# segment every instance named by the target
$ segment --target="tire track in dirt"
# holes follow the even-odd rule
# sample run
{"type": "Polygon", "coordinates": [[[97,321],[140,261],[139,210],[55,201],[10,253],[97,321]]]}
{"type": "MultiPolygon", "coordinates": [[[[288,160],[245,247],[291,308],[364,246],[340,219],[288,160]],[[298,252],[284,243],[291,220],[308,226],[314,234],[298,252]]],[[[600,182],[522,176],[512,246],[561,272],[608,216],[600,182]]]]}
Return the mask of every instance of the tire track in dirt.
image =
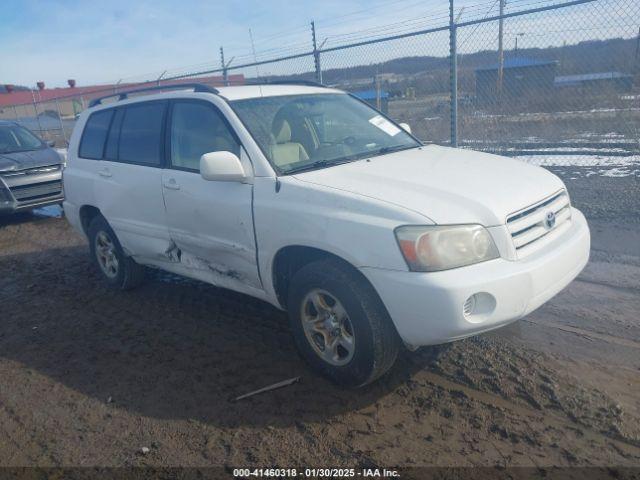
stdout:
{"type": "MultiPolygon", "coordinates": [[[[507,398],[479,390],[450,380],[445,377],[429,371],[422,371],[419,375],[430,383],[446,390],[453,394],[457,392],[462,392],[468,397],[493,408],[502,408],[510,410],[516,414],[531,417],[534,421],[555,427],[559,430],[564,430],[577,427],[576,425],[550,411],[542,413],[538,410],[533,409],[512,401],[507,398]]],[[[640,457],[640,441],[634,441],[623,438],[613,438],[603,435],[599,432],[588,427],[580,425],[588,431],[583,431],[585,440],[601,443],[605,441],[611,442],[621,451],[630,456],[640,457]]]]}
{"type": "Polygon", "coordinates": [[[532,320],[523,319],[521,321],[542,327],[553,328],[566,332],[575,334],[587,339],[594,340],[600,340],[605,342],[627,347],[638,349],[640,349],[640,342],[638,342],[620,337],[599,333],[592,330],[588,330],[567,325],[559,324],[547,321],[543,322],[532,320]]]}

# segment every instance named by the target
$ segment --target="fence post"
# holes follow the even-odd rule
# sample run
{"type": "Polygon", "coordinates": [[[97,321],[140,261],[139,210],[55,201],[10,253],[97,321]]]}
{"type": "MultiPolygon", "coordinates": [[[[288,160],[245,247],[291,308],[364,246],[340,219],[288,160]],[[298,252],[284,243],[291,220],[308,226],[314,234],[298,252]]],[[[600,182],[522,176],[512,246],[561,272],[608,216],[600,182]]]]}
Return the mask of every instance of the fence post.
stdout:
{"type": "Polygon", "coordinates": [[[454,18],[454,0],[449,0],[450,12],[450,23],[449,25],[450,41],[450,120],[451,124],[450,143],[452,147],[458,147],[457,130],[457,110],[458,106],[457,101],[457,46],[457,27],[454,18]]]}
{"type": "Polygon", "coordinates": [[[220,54],[222,70],[223,78],[223,83],[224,87],[229,85],[228,78],[228,71],[226,63],[225,65],[224,51],[222,45],[220,48],[220,54]]]}
{"type": "Polygon", "coordinates": [[[68,144],[66,133],[64,129],[64,124],[62,119],[62,115],[60,109],[59,103],[57,98],[55,98],[55,100],[56,110],[58,115],[60,127],[64,141],[68,144]]]}
{"type": "Polygon", "coordinates": [[[157,78],[156,83],[157,86],[160,86],[162,79],[166,73],[168,71],[164,70],[161,75],[157,78]]]}
{"type": "Polygon", "coordinates": [[[40,136],[42,136],[43,132],[38,112],[37,105],[34,92],[32,89],[30,89],[32,97],[32,101],[34,109],[35,116],[37,121],[39,133],[40,136]]]}
{"type": "Polygon", "coordinates": [[[317,41],[316,36],[315,25],[314,21],[311,21],[312,40],[313,46],[313,52],[315,71],[315,78],[318,83],[322,83],[322,73],[320,61],[320,53],[317,47],[317,41]]]}
{"type": "Polygon", "coordinates": [[[502,17],[504,13],[505,0],[499,0],[500,3],[499,8],[499,13],[500,17],[499,22],[498,49],[498,57],[499,55],[498,64],[499,62],[498,73],[497,90],[500,100],[501,98],[503,80],[504,58],[503,38],[504,36],[504,20],[502,17]]]}

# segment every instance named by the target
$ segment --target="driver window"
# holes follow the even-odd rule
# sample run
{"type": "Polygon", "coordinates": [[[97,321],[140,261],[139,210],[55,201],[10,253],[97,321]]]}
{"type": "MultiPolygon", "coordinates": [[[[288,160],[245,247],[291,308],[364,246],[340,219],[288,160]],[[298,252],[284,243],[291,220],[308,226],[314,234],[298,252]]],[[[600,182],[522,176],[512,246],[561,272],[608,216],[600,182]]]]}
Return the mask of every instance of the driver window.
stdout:
{"type": "Polygon", "coordinates": [[[171,159],[171,165],[175,168],[199,171],[200,157],[206,153],[218,151],[229,151],[239,156],[239,145],[219,112],[210,105],[199,102],[176,102],[173,106],[170,125],[171,159]]]}

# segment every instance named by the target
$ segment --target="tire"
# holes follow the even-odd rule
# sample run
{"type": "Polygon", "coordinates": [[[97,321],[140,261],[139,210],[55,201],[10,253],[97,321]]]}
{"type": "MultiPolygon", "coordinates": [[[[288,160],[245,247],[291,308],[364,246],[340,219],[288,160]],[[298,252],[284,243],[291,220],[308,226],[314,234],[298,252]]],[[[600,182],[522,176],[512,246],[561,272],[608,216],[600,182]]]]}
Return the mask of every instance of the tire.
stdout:
{"type": "Polygon", "coordinates": [[[110,286],[123,290],[128,290],[136,287],[142,283],[145,271],[144,267],[138,264],[131,258],[125,255],[120,243],[112,229],[104,217],[97,215],[90,223],[88,231],[88,236],[90,247],[90,251],[92,260],[97,269],[110,286]],[[105,255],[109,260],[105,263],[105,255]]]}
{"type": "Polygon", "coordinates": [[[358,387],[373,382],[389,370],[397,358],[401,342],[384,305],[371,285],[354,269],[337,260],[323,259],[308,264],[295,273],[291,280],[288,296],[289,319],[295,342],[301,355],[311,367],[337,384],[350,387],[358,387]]]}

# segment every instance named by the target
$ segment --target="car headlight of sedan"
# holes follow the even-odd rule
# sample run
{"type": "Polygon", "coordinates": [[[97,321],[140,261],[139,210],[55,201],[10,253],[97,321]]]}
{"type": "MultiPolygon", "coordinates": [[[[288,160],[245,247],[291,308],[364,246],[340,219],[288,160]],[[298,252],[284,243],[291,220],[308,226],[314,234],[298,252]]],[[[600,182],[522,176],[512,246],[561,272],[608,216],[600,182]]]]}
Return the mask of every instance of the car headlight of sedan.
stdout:
{"type": "Polygon", "coordinates": [[[3,181],[1,179],[0,181],[0,203],[10,203],[13,201],[8,189],[4,185],[3,181]]]}
{"type": "Polygon", "coordinates": [[[469,265],[497,258],[499,257],[499,252],[489,232],[483,227],[479,225],[465,225],[439,226],[404,226],[396,228],[395,233],[401,251],[411,271],[440,271],[469,265]]]}

